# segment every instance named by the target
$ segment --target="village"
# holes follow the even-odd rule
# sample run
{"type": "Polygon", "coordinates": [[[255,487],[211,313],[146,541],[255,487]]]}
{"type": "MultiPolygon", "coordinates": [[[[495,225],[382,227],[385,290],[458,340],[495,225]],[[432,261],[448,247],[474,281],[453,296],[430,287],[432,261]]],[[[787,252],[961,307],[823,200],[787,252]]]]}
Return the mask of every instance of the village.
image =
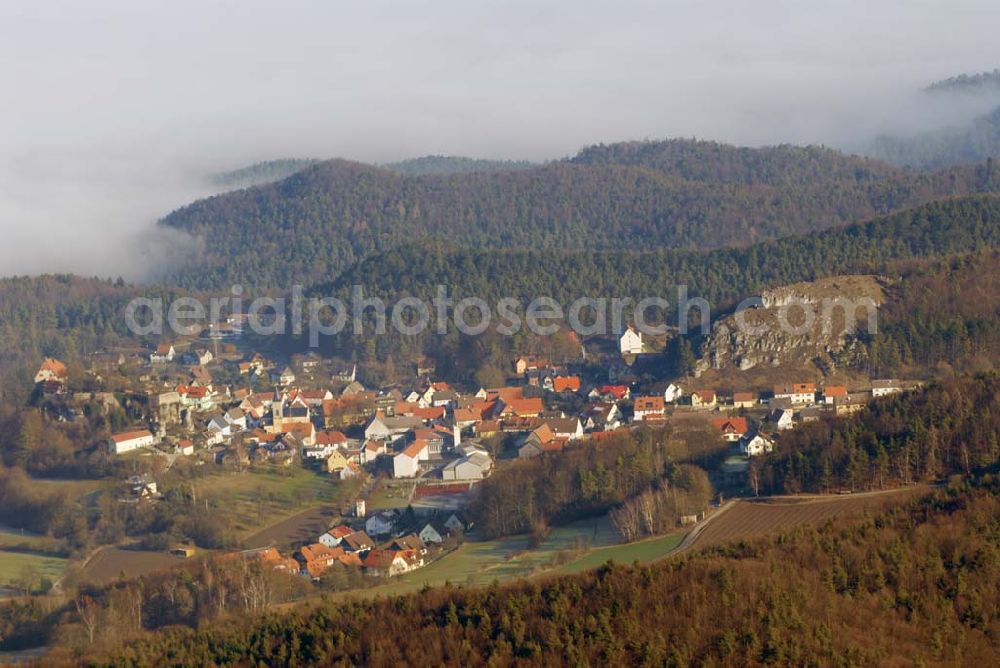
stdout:
{"type": "MultiPolygon", "coordinates": [[[[163,343],[147,351],[132,354],[103,352],[84,378],[73,378],[64,364],[52,358],[43,361],[35,377],[37,400],[55,420],[86,419],[80,406],[129,404],[130,425],[110,435],[104,447],[113,458],[185,458],[204,466],[241,470],[265,467],[308,470],[335,483],[352,482],[357,491],[335,523],[305,542],[256,547],[234,552],[274,569],[319,580],[334,563],[378,577],[410,572],[442,556],[473,527],[464,512],[478,484],[506,461],[548,456],[631,429],[663,427],[676,421],[704,422],[731,451],[719,474],[744,486],[752,459],[772,451],[781,432],[828,415],[846,415],[862,409],[874,398],[914,389],[918,383],[878,378],[861,388],[803,382],[726,393],[680,381],[642,382],[629,371],[654,356],[640,332],[628,327],[603,358],[555,363],[531,354],[512,360],[506,386],[463,390],[437,379],[430,363],[415,363],[410,384],[367,388],[356,364],[322,358],[314,353],[293,355],[281,363],[257,351],[240,351],[238,325],[226,331],[211,330],[192,340],[163,343]],[[123,374],[136,380],[132,388],[101,389],[103,374],[123,374]],[[375,489],[397,497],[393,507],[369,507],[375,489]]],[[[156,475],[144,473],[126,480],[123,502],[155,504],[159,496],[156,475]]],[[[170,553],[183,557],[196,553],[192,545],[173,545],[170,553]]]]}

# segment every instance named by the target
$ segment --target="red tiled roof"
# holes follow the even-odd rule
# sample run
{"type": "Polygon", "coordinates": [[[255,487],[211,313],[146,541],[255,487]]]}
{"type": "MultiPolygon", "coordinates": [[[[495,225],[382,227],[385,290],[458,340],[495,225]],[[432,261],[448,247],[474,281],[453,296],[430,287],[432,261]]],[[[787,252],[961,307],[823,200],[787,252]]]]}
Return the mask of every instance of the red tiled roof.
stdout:
{"type": "Polygon", "coordinates": [[[137,430],[133,431],[125,432],[113,435],[112,438],[116,443],[120,443],[128,441],[151,436],[151,433],[147,430],[137,430]]]}
{"type": "Polygon", "coordinates": [[[411,412],[413,416],[426,421],[443,419],[446,411],[445,407],[441,406],[439,407],[417,408],[411,412]]]}
{"type": "Polygon", "coordinates": [[[553,380],[553,389],[555,392],[572,391],[580,391],[581,383],[579,376],[556,376],[553,380]]]}
{"type": "Polygon", "coordinates": [[[599,388],[598,392],[602,395],[611,395],[620,400],[627,396],[629,392],[628,387],[623,385],[604,385],[599,388]]]}
{"type": "Polygon", "coordinates": [[[67,368],[63,363],[56,359],[52,358],[46,358],[41,365],[39,371],[47,371],[58,377],[64,377],[67,372],[67,368]]]}
{"type": "Polygon", "coordinates": [[[338,525],[331,528],[326,532],[336,538],[343,538],[353,533],[353,530],[345,525],[338,525]]]}
{"type": "Polygon", "coordinates": [[[541,398],[533,398],[505,401],[501,414],[511,414],[528,417],[536,415],[540,413],[544,410],[544,405],[541,398]]]}
{"type": "Polygon", "coordinates": [[[712,420],[713,426],[724,434],[728,433],[743,434],[748,431],[748,423],[746,417],[719,417],[712,420]]]}
{"type": "Polygon", "coordinates": [[[316,434],[315,439],[316,445],[334,445],[346,443],[347,439],[346,435],[339,431],[321,431],[316,434]]]}
{"type": "Polygon", "coordinates": [[[518,400],[523,399],[523,388],[519,387],[503,387],[497,388],[487,389],[487,401],[494,401],[498,399],[505,401],[518,400]]]}
{"type": "Polygon", "coordinates": [[[406,448],[402,452],[413,460],[418,457],[419,453],[427,447],[427,441],[423,439],[416,439],[406,448]]]}
{"type": "Polygon", "coordinates": [[[634,411],[663,411],[665,408],[665,402],[663,396],[644,396],[642,397],[637,397],[634,402],[634,411]]]}

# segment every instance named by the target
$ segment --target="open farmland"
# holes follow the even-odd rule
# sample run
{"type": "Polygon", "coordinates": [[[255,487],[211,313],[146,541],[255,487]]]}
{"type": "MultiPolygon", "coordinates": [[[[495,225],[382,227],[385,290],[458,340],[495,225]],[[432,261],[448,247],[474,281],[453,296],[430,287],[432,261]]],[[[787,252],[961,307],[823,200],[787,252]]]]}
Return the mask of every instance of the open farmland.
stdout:
{"type": "Polygon", "coordinates": [[[304,530],[311,534],[314,527],[326,523],[321,520],[317,525],[315,516],[305,512],[321,507],[332,513],[357,489],[357,483],[353,481],[339,481],[313,471],[299,468],[258,467],[240,472],[213,473],[198,480],[194,485],[199,502],[206,502],[216,516],[222,518],[239,539],[253,538],[252,543],[257,544],[262,540],[283,544],[296,541],[304,530]],[[308,525],[306,529],[299,528],[296,518],[301,519],[308,525]],[[267,535],[266,530],[278,527],[267,535]]]}
{"type": "Polygon", "coordinates": [[[172,556],[165,552],[155,552],[135,550],[127,550],[119,547],[109,546],[99,550],[88,560],[83,569],[84,578],[88,581],[102,584],[115,580],[123,574],[127,578],[133,578],[156,571],[165,569],[185,563],[183,559],[172,556]]]}
{"type": "Polygon", "coordinates": [[[68,561],[62,558],[41,554],[0,550],[0,585],[5,585],[19,579],[34,581],[41,577],[48,578],[51,582],[59,579],[65,571],[68,561]]]}
{"type": "Polygon", "coordinates": [[[927,491],[927,487],[912,487],[892,491],[849,495],[786,497],[772,497],[764,499],[736,501],[734,505],[710,520],[686,548],[697,549],[770,535],[802,524],[819,524],[829,519],[879,511],[887,506],[898,503],[921,491],[927,491]]]}

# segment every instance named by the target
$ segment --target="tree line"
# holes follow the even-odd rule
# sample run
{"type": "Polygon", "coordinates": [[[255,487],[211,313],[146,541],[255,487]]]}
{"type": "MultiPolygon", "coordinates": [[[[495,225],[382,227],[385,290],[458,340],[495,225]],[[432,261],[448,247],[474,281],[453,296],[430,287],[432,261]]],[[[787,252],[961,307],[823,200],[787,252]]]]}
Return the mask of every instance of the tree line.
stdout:
{"type": "Polygon", "coordinates": [[[205,626],[196,631],[178,628],[142,634],[125,644],[97,649],[87,659],[95,664],[143,665],[168,659],[176,664],[357,665],[555,665],[755,665],[882,664],[902,659],[926,663],[992,665],[1000,656],[997,632],[1000,622],[993,602],[1000,592],[1000,484],[988,476],[974,485],[958,484],[871,517],[834,519],[819,527],[799,527],[776,536],[715,548],[678,560],[646,566],[607,565],[588,573],[484,588],[440,587],[413,594],[365,601],[332,600],[313,606],[205,626]]]}

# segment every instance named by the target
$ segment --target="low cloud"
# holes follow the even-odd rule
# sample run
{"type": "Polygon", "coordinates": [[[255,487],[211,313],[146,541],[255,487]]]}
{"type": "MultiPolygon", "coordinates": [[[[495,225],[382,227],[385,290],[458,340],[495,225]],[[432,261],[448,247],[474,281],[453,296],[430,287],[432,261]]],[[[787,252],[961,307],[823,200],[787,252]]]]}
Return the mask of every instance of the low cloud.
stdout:
{"type": "Polygon", "coordinates": [[[991,98],[932,99],[918,91],[936,78],[995,68],[992,49],[1000,6],[990,0],[957,0],[947,4],[889,0],[876,6],[856,0],[824,5],[786,1],[693,3],[632,0],[617,3],[516,0],[504,3],[406,2],[335,3],[318,1],[203,3],[186,0],[158,4],[97,0],[90,3],[7,3],[0,6],[0,86],[7,93],[0,109],[0,275],[60,271],[141,279],[185,249],[189,239],[163,238],[153,223],[174,208],[211,192],[202,178],[207,174],[275,157],[343,157],[380,163],[432,153],[540,161],[565,156],[588,144],[633,139],[694,136],[742,144],[821,143],[857,150],[878,133],[906,134],[965,121],[997,102],[991,98]]]}

